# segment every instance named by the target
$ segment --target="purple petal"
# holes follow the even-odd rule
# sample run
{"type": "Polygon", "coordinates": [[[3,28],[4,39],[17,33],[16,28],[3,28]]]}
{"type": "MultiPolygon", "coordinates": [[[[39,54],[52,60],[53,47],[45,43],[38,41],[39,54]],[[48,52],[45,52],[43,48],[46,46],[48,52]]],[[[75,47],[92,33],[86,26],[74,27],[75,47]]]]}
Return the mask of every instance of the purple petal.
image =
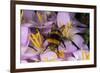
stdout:
{"type": "Polygon", "coordinates": [[[69,41],[65,41],[66,49],[66,51],[64,52],[71,53],[77,50],[77,48],[69,41]]]}
{"type": "Polygon", "coordinates": [[[22,59],[32,59],[37,58],[37,53],[25,53],[22,57],[22,59]]]}
{"type": "Polygon", "coordinates": [[[54,23],[51,21],[44,23],[44,26],[48,27],[52,27],[50,26],[54,23]]]}
{"type": "Polygon", "coordinates": [[[81,48],[84,42],[83,38],[82,37],[78,35],[75,35],[72,37],[72,41],[80,48],[81,48]]]}
{"type": "Polygon", "coordinates": [[[25,46],[21,46],[21,56],[23,56],[27,50],[29,48],[25,46]]]}
{"type": "Polygon", "coordinates": [[[47,44],[48,46],[48,41],[46,41],[48,40],[44,41],[43,45],[46,49],[47,44]]]}
{"type": "Polygon", "coordinates": [[[77,59],[76,58],[71,56],[72,57],[68,57],[67,60],[70,61],[76,61],[77,59]]]}
{"type": "Polygon", "coordinates": [[[55,52],[50,51],[45,53],[44,53],[40,55],[42,61],[52,61],[57,60],[57,56],[55,52]]]}
{"type": "Polygon", "coordinates": [[[77,60],[81,60],[81,56],[82,54],[81,50],[80,50],[73,52],[73,54],[77,60]]]}
{"type": "Polygon", "coordinates": [[[82,33],[83,32],[87,29],[86,28],[77,28],[78,27],[76,26],[87,27],[85,24],[82,24],[76,20],[74,21],[73,22],[74,27],[76,27],[77,29],[78,30],[82,33]]]}
{"type": "Polygon", "coordinates": [[[28,42],[28,31],[29,33],[28,27],[24,26],[21,26],[21,45],[26,46],[28,42]]]}
{"type": "Polygon", "coordinates": [[[59,12],[57,16],[57,21],[58,27],[62,27],[60,26],[65,25],[71,20],[70,15],[68,12],[59,12]]]}
{"type": "Polygon", "coordinates": [[[76,20],[73,20],[74,27],[75,26],[81,26],[86,27],[86,25],[81,23],[75,19],[76,20]]]}
{"type": "Polygon", "coordinates": [[[77,28],[82,34],[86,29],[87,28],[77,28]]]}
{"type": "Polygon", "coordinates": [[[33,20],[33,18],[34,14],[35,14],[33,10],[23,10],[23,17],[28,20],[33,20]]]}
{"type": "Polygon", "coordinates": [[[25,60],[21,60],[21,63],[27,63],[27,61],[25,60]]]}
{"type": "Polygon", "coordinates": [[[80,33],[81,31],[74,27],[68,30],[70,31],[70,32],[74,34],[76,33],[80,33]]]}
{"type": "Polygon", "coordinates": [[[45,25],[43,24],[47,21],[47,17],[45,12],[43,11],[37,11],[36,13],[35,20],[38,24],[40,26],[45,25]],[[38,16],[39,13],[39,16],[43,19],[40,20],[38,16]]]}
{"type": "Polygon", "coordinates": [[[85,44],[84,43],[82,48],[85,50],[89,50],[88,46],[85,44]]]}
{"type": "Polygon", "coordinates": [[[82,49],[80,50],[76,50],[78,51],[73,52],[73,54],[77,60],[82,60],[82,50],[84,51],[84,59],[86,59],[86,53],[90,53],[88,52],[90,51],[82,49]]]}

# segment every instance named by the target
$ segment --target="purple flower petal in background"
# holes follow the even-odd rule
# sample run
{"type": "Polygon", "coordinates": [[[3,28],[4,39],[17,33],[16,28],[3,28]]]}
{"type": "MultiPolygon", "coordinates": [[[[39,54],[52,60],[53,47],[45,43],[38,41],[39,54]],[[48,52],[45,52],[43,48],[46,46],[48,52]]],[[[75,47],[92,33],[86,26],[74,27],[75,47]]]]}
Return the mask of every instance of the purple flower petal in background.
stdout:
{"type": "Polygon", "coordinates": [[[82,48],[85,50],[89,50],[88,46],[85,44],[83,44],[82,48]]]}
{"type": "Polygon", "coordinates": [[[21,45],[26,46],[28,42],[28,34],[29,32],[28,27],[24,26],[21,26],[21,45]]]}
{"type": "Polygon", "coordinates": [[[74,18],[73,22],[74,26],[80,26],[87,27],[85,26],[87,25],[83,24],[74,18]]]}
{"type": "Polygon", "coordinates": [[[43,26],[46,21],[47,23],[47,17],[45,12],[43,11],[36,11],[34,20],[39,26],[43,26]]]}
{"type": "Polygon", "coordinates": [[[39,28],[41,31],[42,29],[43,33],[47,33],[51,31],[52,26],[53,22],[51,21],[44,23],[44,27],[43,25],[42,28],[41,30],[40,27],[39,28]]]}
{"type": "Polygon", "coordinates": [[[21,63],[29,63],[25,60],[21,60],[21,63]]]}
{"type": "Polygon", "coordinates": [[[29,20],[33,20],[33,17],[35,14],[33,10],[23,10],[23,18],[29,21],[29,20]]]}
{"type": "Polygon", "coordinates": [[[21,24],[21,57],[24,56],[26,51],[27,51],[29,42],[28,35],[29,37],[29,28],[32,24],[27,23],[25,24],[21,24]]]}
{"type": "Polygon", "coordinates": [[[30,19],[30,21],[28,23],[31,23],[32,25],[31,27],[36,27],[36,28],[39,28],[39,30],[44,33],[46,32],[47,33],[47,32],[50,32],[53,23],[54,23],[54,18],[53,17],[49,21],[47,20],[47,13],[45,11],[37,11],[37,12],[35,12],[33,11],[33,12],[29,10],[29,11],[26,10],[26,11],[23,11],[24,12],[24,15],[23,15],[26,18],[30,19]],[[31,13],[28,15],[28,13],[31,13]],[[34,13],[33,12],[34,12],[34,13]],[[32,15],[33,15],[33,16],[32,15]],[[29,17],[28,17],[29,16],[29,17]],[[31,16],[32,16],[32,17],[31,16]]]}
{"type": "Polygon", "coordinates": [[[62,25],[66,25],[70,20],[71,22],[70,13],[66,12],[58,12],[57,17],[57,21],[58,27],[61,27],[62,25]]]}
{"type": "Polygon", "coordinates": [[[74,21],[73,19],[73,25],[75,28],[76,26],[78,30],[81,31],[82,34],[86,29],[88,27],[86,25],[81,23],[75,19],[74,21]],[[79,28],[82,27],[84,28],[79,28]]]}
{"type": "Polygon", "coordinates": [[[46,41],[48,40],[44,41],[43,45],[45,48],[48,44],[48,41],[46,41]]]}
{"type": "Polygon", "coordinates": [[[24,56],[26,51],[27,51],[28,47],[24,46],[21,46],[21,50],[20,48],[21,52],[21,59],[23,58],[23,54],[24,56]]]}
{"type": "Polygon", "coordinates": [[[33,24],[27,23],[25,24],[21,24],[21,45],[23,46],[27,46],[29,41],[28,41],[29,29],[29,27],[33,24]]]}
{"type": "Polygon", "coordinates": [[[81,33],[80,29],[79,31],[78,28],[74,27],[71,27],[73,28],[69,29],[69,33],[70,31],[73,35],[77,33],[81,33]]]}
{"type": "Polygon", "coordinates": [[[56,61],[57,60],[57,56],[55,52],[50,51],[45,53],[44,53],[40,55],[41,59],[41,61],[44,61],[42,62],[47,61],[56,61]]]}
{"type": "Polygon", "coordinates": [[[35,61],[39,61],[39,52],[34,51],[32,48],[26,47],[21,47],[21,62],[30,60],[34,62],[35,61]]]}
{"type": "Polygon", "coordinates": [[[37,59],[38,61],[38,53],[24,53],[26,54],[22,55],[21,59],[24,60],[31,59],[32,60],[36,60],[37,59]]]}
{"type": "Polygon", "coordinates": [[[73,45],[71,41],[66,41],[64,42],[66,46],[65,52],[67,53],[71,53],[77,50],[77,48],[73,45]]]}
{"type": "Polygon", "coordinates": [[[81,36],[77,35],[75,35],[72,37],[72,41],[80,48],[83,46],[84,40],[81,36]]]}
{"type": "Polygon", "coordinates": [[[67,57],[67,61],[74,61],[78,60],[74,57],[70,56],[71,57],[67,57]]]}

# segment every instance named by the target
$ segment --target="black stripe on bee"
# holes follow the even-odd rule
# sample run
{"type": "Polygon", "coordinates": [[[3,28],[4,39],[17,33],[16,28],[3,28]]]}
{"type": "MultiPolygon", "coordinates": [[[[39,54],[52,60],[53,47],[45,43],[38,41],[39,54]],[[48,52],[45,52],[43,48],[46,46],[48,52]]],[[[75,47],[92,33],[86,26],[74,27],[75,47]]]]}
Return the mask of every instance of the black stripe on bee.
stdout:
{"type": "Polygon", "coordinates": [[[61,41],[61,36],[57,34],[49,34],[47,38],[52,39],[57,39],[55,40],[61,41]]]}

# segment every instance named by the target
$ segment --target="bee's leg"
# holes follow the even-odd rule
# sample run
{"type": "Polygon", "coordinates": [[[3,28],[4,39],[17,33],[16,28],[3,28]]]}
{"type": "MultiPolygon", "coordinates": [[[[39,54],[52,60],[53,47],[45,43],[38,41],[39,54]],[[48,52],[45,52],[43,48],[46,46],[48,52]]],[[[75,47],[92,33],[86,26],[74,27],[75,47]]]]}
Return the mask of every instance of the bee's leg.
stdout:
{"type": "Polygon", "coordinates": [[[60,58],[59,54],[59,50],[57,46],[57,54],[58,58],[60,58]]]}

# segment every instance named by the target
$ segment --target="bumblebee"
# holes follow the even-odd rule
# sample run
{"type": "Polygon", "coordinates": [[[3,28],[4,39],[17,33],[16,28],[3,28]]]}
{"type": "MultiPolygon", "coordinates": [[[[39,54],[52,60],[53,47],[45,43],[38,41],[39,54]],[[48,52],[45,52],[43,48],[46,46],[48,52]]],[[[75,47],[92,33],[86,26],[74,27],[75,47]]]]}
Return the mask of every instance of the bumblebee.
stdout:
{"type": "Polygon", "coordinates": [[[52,29],[50,33],[47,34],[46,40],[48,43],[48,45],[47,45],[45,50],[49,48],[49,49],[53,51],[57,51],[58,55],[59,58],[59,49],[58,48],[61,43],[62,43],[65,48],[66,48],[65,44],[64,43],[64,38],[61,31],[58,29],[52,29]]]}

